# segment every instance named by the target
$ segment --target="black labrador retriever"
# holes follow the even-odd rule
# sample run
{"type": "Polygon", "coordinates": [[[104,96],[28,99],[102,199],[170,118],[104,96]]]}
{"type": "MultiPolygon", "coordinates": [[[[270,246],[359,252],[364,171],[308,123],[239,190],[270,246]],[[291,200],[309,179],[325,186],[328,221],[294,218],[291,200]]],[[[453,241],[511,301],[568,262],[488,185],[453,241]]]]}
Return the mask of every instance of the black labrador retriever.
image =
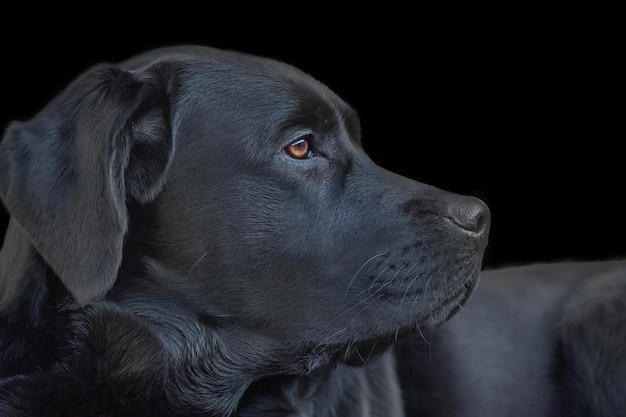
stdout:
{"type": "Polygon", "coordinates": [[[148,52],[118,65],[98,65],[82,75],[29,122],[10,125],[0,146],[0,194],[12,217],[0,257],[0,413],[9,416],[184,416],[401,417],[619,416],[626,407],[626,264],[619,262],[550,264],[479,272],[489,230],[489,209],[479,200],[443,191],[387,172],[367,158],[360,143],[359,122],[354,110],[317,81],[291,66],[264,58],[203,47],[185,46],[148,52]]]}
{"type": "Polygon", "coordinates": [[[198,46],[181,46],[151,51],[117,65],[98,65],[82,74],[30,121],[10,124],[0,145],[0,195],[11,217],[0,259],[0,408],[2,416],[294,416],[389,417],[405,415],[391,347],[399,338],[436,328],[461,308],[477,285],[489,226],[489,209],[478,199],[449,193],[394,174],[374,164],[362,150],[357,113],[326,87],[294,67],[268,59],[198,46]]]}

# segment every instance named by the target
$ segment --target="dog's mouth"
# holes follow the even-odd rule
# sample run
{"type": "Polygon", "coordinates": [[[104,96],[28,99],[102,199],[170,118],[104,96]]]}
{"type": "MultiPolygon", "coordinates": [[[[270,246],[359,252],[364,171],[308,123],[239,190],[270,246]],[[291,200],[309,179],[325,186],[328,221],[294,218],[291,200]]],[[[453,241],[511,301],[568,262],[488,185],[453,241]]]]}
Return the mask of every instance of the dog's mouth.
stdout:
{"type": "Polygon", "coordinates": [[[387,333],[368,337],[361,339],[357,337],[346,343],[333,344],[320,347],[316,350],[323,349],[326,353],[330,351],[334,352],[334,357],[336,361],[350,365],[357,366],[365,365],[392,347],[394,343],[404,338],[415,335],[427,339],[429,332],[445,322],[458,312],[470,297],[477,283],[476,279],[469,279],[466,283],[432,310],[416,320],[404,325],[398,325],[387,333]]]}

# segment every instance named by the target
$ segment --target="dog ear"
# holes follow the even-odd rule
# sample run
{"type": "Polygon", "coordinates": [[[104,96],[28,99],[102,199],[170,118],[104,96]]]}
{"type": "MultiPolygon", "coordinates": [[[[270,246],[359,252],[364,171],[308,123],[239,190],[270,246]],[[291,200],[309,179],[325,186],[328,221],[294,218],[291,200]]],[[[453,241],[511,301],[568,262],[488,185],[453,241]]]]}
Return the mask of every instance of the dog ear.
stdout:
{"type": "Polygon", "coordinates": [[[164,73],[156,68],[135,73],[108,65],[93,67],[72,83],[31,120],[24,123],[14,122],[8,127],[0,146],[0,195],[6,207],[28,235],[34,246],[80,304],[103,296],[114,283],[122,258],[122,249],[127,226],[127,198],[146,204],[158,193],[163,184],[173,151],[173,140],[170,127],[169,104],[164,73]]]}

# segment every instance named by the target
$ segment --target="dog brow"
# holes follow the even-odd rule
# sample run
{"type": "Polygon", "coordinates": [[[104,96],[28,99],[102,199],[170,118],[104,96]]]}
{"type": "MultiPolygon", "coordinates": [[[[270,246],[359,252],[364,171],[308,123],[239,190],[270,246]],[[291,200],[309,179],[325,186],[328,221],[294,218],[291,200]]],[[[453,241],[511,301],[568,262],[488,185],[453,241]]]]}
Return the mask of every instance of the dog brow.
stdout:
{"type": "Polygon", "coordinates": [[[342,117],[344,125],[349,136],[352,141],[357,145],[361,145],[361,130],[360,119],[356,110],[351,107],[346,105],[346,106],[342,111],[342,117]]]}

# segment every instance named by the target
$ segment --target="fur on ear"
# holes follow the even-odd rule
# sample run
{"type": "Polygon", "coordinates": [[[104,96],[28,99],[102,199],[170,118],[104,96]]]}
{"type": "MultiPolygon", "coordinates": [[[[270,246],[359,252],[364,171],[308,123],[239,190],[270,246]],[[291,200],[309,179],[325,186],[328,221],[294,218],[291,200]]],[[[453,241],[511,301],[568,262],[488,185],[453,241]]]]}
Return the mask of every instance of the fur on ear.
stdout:
{"type": "Polygon", "coordinates": [[[15,122],[8,127],[0,146],[0,195],[10,214],[26,232],[35,247],[79,303],[83,304],[103,296],[114,284],[122,258],[122,249],[127,226],[127,197],[144,204],[152,200],[162,187],[173,152],[173,141],[170,124],[169,103],[163,72],[153,68],[134,73],[109,65],[99,65],[84,73],[31,120],[23,123],[15,122]]]}

